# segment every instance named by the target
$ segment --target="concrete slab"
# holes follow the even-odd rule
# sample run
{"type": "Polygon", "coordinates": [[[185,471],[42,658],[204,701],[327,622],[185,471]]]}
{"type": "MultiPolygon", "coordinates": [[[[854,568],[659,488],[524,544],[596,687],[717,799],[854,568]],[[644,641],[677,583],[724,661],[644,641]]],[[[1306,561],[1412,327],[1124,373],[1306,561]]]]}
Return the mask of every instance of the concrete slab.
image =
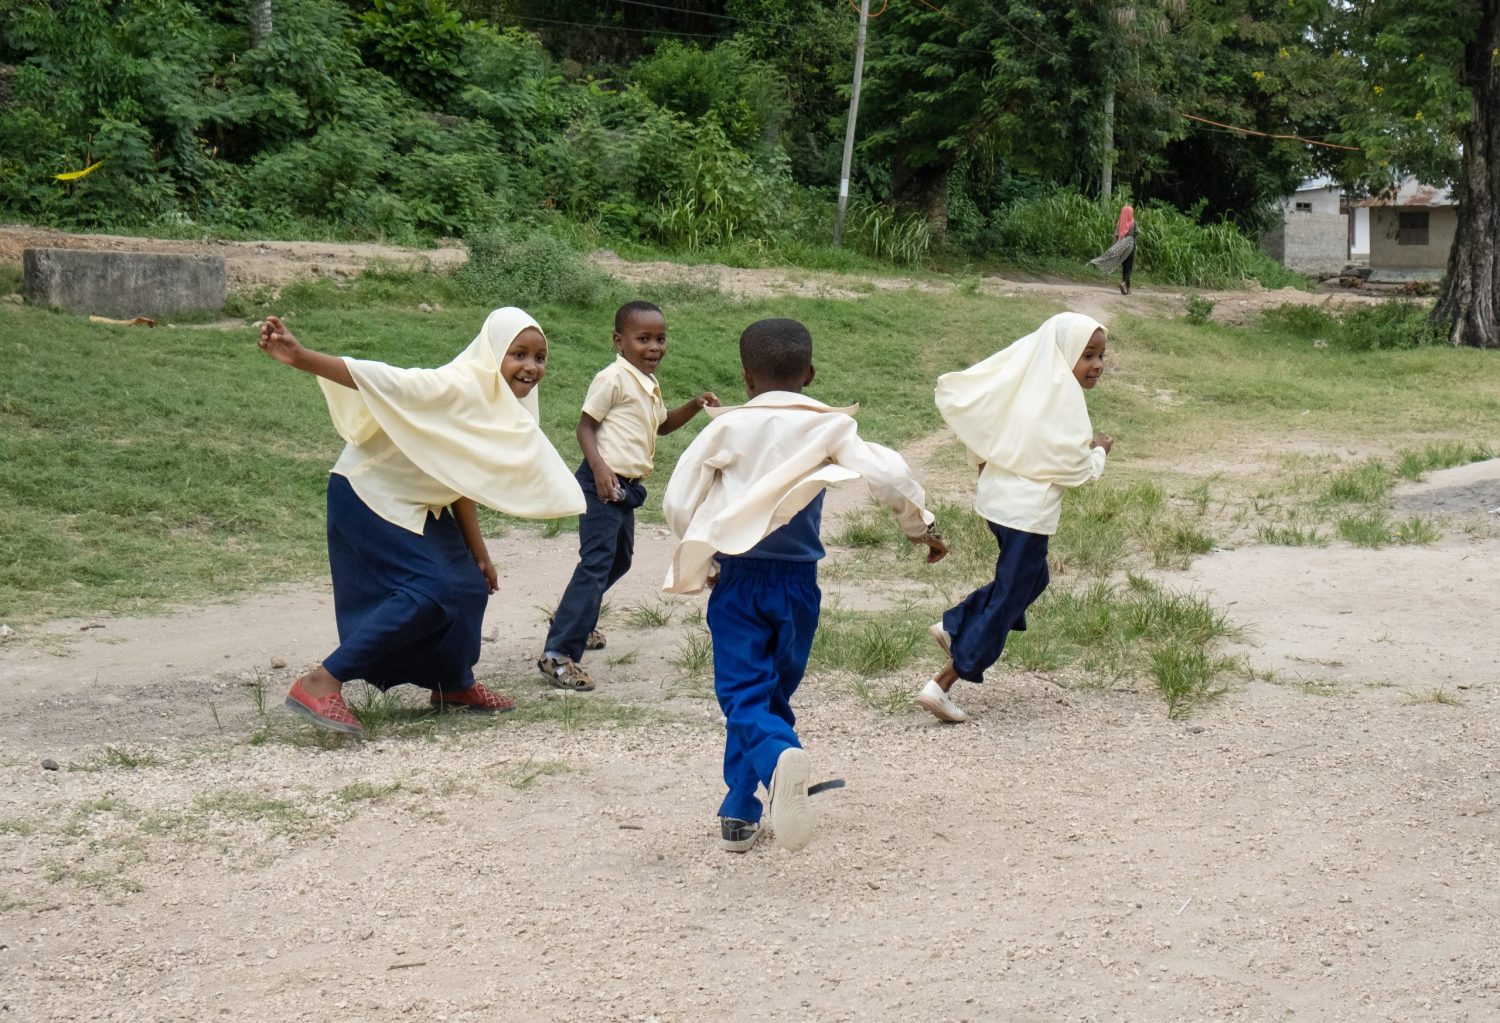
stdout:
{"type": "Polygon", "coordinates": [[[128,252],[90,251],[60,248],[29,248],[23,251],[23,294],[27,303],[74,313],[120,317],[147,316],[159,317],[178,313],[222,310],[227,296],[226,262],[221,256],[128,252]]]}

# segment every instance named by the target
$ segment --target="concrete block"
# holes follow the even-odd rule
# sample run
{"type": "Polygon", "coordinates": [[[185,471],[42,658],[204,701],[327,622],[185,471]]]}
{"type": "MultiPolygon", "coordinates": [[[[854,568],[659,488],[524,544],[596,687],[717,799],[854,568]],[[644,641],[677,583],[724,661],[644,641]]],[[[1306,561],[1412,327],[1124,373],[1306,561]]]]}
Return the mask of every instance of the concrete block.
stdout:
{"type": "Polygon", "coordinates": [[[156,317],[185,312],[222,310],[227,296],[227,272],[224,258],[216,256],[155,253],[91,251],[57,248],[29,248],[23,251],[23,295],[29,304],[75,313],[122,317],[142,315],[156,317]]]}

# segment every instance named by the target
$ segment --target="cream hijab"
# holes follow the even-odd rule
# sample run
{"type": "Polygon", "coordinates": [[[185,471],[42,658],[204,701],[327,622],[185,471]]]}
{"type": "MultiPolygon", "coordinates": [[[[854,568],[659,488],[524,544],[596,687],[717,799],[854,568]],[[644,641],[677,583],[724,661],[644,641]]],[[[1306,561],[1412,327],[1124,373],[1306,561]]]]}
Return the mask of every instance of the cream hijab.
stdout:
{"type": "Polygon", "coordinates": [[[1030,334],[970,368],[939,377],[935,397],[938,410],[960,440],[985,463],[1015,475],[1044,482],[1071,485],[1090,470],[1090,444],[1093,434],[1083,392],[1072,371],[1095,331],[1105,329],[1091,317],[1071,312],[1055,315],[1030,334]]]}
{"type": "Polygon", "coordinates": [[[494,310],[473,342],[449,364],[435,369],[401,369],[376,361],[344,358],[358,391],[319,378],[336,431],[349,443],[358,446],[382,432],[422,471],[458,494],[505,513],[526,518],[552,518],[584,512],[585,504],[579,485],[539,426],[536,388],[524,400],[516,398],[501,375],[501,360],[516,336],[527,328],[541,329],[523,310],[510,307],[494,310]]]}

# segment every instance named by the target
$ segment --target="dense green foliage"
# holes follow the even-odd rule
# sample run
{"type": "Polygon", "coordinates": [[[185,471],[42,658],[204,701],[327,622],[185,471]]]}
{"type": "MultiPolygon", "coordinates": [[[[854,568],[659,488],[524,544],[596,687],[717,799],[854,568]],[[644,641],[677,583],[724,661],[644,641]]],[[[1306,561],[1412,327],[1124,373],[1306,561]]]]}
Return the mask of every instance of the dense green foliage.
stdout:
{"type": "MultiPolygon", "coordinates": [[[[541,227],[576,239],[637,242],[683,251],[750,249],[768,256],[830,235],[857,20],[848,5],[824,0],[750,0],[582,5],[555,0],[273,0],[271,32],[260,39],[246,0],[0,0],[0,215],[68,227],[261,235],[344,235],[405,241],[541,227]],[[99,170],[71,182],[53,176],[99,164],[99,170]]],[[[1454,33],[1433,41],[1429,74],[1409,52],[1408,30],[1430,31],[1454,3],[1343,5],[1315,0],[1070,0],[954,0],[886,4],[871,18],[849,243],[877,259],[909,263],[945,251],[957,261],[1073,262],[1095,255],[1110,239],[1108,202],[1095,206],[1107,156],[1116,192],[1145,202],[1141,270],[1165,280],[1214,285],[1265,273],[1236,229],[1249,231],[1319,158],[1301,142],[1222,132],[1188,115],[1274,129],[1343,131],[1366,146],[1368,158],[1332,160],[1350,176],[1389,172],[1399,152],[1435,168],[1452,164],[1454,113],[1464,96],[1452,73],[1454,33]],[[1395,96],[1416,109],[1383,135],[1377,121],[1395,96]],[[1390,95],[1350,87],[1364,66],[1389,78],[1390,95]]]]}

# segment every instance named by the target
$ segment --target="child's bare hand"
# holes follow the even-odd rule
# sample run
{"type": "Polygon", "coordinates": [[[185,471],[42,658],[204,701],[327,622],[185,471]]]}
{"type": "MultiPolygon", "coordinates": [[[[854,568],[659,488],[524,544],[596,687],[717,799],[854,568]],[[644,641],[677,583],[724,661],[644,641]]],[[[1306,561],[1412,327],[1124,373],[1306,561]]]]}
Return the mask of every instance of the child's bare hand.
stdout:
{"type": "Polygon", "coordinates": [[[476,563],[484,575],[488,586],[488,592],[492,594],[498,591],[498,576],[496,568],[488,558],[481,560],[476,559],[476,563]]]}
{"type": "Polygon", "coordinates": [[[1100,432],[1091,442],[1091,447],[1099,447],[1109,453],[1112,447],[1114,437],[1100,432]]]}
{"type": "Polygon", "coordinates": [[[261,325],[260,332],[259,348],[274,359],[286,365],[294,365],[303,347],[277,316],[267,316],[261,325]]]}
{"type": "Polygon", "coordinates": [[[705,392],[695,400],[699,408],[710,407],[721,407],[721,402],[717,395],[712,392],[705,392]]]}
{"type": "Polygon", "coordinates": [[[594,477],[596,494],[600,500],[608,503],[618,501],[623,497],[616,474],[601,461],[598,465],[591,465],[594,477]]]}

